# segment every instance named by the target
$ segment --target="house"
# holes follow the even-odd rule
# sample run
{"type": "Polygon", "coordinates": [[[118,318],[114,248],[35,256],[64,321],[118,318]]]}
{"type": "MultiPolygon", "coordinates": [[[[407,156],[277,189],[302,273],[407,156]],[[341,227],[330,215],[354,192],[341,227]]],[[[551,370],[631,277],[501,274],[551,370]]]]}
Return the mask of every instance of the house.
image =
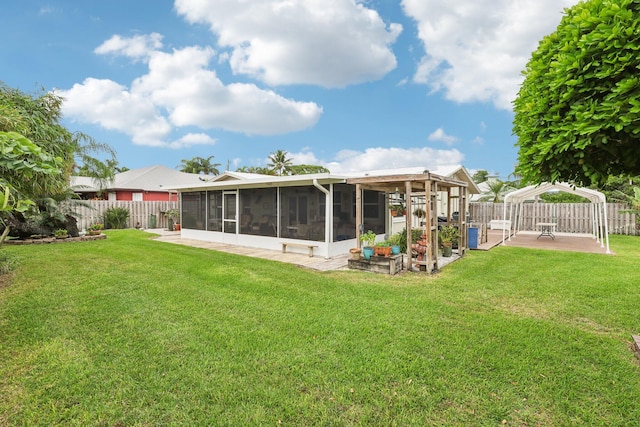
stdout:
{"type": "Polygon", "coordinates": [[[391,233],[389,201],[394,193],[403,194],[408,207],[419,202],[436,216],[436,196],[447,203],[445,212],[450,219],[453,208],[466,211],[466,191],[477,192],[477,188],[465,168],[460,166],[450,170],[455,177],[442,176],[420,168],[387,170],[335,175],[329,173],[287,176],[272,176],[231,172],[226,172],[208,181],[190,185],[175,185],[170,188],[179,192],[181,200],[181,234],[185,238],[277,250],[284,244],[308,245],[309,248],[291,248],[305,253],[309,249],[315,254],[331,257],[348,253],[349,249],[359,245],[358,238],[361,231],[371,230],[381,238],[391,233]],[[426,204],[427,197],[432,201],[426,204]]]}
{"type": "Polygon", "coordinates": [[[84,199],[96,199],[105,197],[109,200],[128,201],[178,201],[177,192],[169,190],[168,186],[196,184],[212,177],[182,172],[160,165],[149,167],[131,170],[116,174],[113,181],[102,190],[102,196],[98,196],[99,190],[96,186],[96,181],[89,177],[72,176],[70,186],[84,199]]]}

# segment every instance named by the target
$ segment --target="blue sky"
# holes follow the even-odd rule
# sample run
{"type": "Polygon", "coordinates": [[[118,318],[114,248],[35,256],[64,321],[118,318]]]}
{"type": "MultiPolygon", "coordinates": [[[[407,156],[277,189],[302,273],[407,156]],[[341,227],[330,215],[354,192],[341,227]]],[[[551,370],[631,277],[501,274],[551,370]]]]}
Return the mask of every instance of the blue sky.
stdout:
{"type": "Polygon", "coordinates": [[[0,82],[33,94],[40,86],[64,96],[63,123],[71,130],[80,130],[116,148],[119,164],[133,169],[159,164],[174,168],[185,158],[214,156],[221,169],[267,165],[269,153],[282,148],[298,163],[324,165],[334,173],[364,170],[419,166],[430,169],[463,163],[469,170],[486,169],[507,179],[517,159],[516,137],[512,135],[511,103],[523,78],[520,74],[540,39],[557,28],[563,9],[578,2],[574,0],[459,0],[451,3],[438,0],[159,0],[114,0],[102,2],[11,0],[2,5],[4,18],[0,31],[0,82]]]}

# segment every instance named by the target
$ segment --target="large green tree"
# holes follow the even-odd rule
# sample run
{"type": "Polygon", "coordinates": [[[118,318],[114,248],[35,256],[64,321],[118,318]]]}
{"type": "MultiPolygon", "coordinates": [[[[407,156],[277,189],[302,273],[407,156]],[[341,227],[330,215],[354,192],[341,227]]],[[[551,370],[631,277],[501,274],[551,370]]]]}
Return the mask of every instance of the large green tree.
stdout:
{"type": "MultiPolygon", "coordinates": [[[[33,94],[27,94],[17,89],[11,88],[0,82],[0,131],[18,133],[34,144],[47,155],[60,161],[60,173],[39,176],[23,183],[22,193],[29,198],[37,199],[65,193],[69,184],[69,177],[78,164],[89,171],[88,175],[102,182],[112,179],[113,172],[102,159],[115,160],[115,152],[108,144],[99,143],[89,136],[81,132],[72,132],[60,123],[63,98],[53,93],[43,91],[33,94]]],[[[18,175],[18,180],[23,178],[18,175]]]]}
{"type": "MultiPolygon", "coordinates": [[[[96,156],[106,154],[108,158],[114,159],[115,154],[109,145],[98,143],[86,134],[70,131],[60,124],[62,98],[50,92],[27,94],[17,89],[11,88],[0,82],[0,145],[2,153],[0,160],[0,189],[3,195],[0,201],[2,208],[2,218],[5,225],[10,223],[17,225],[25,220],[25,206],[32,205],[36,208],[41,208],[44,200],[64,197],[69,194],[69,177],[76,165],[81,164],[87,166],[94,178],[107,179],[113,175],[96,156]]],[[[5,235],[9,227],[4,226],[5,235]]]]}
{"type": "Polygon", "coordinates": [[[516,170],[526,182],[570,181],[585,185],[605,182],[609,175],[625,174],[640,175],[640,27],[640,0],[589,0],[578,4],[567,10],[556,31],[543,39],[529,61],[524,72],[525,78],[514,104],[514,133],[518,136],[519,162],[516,170]]]}

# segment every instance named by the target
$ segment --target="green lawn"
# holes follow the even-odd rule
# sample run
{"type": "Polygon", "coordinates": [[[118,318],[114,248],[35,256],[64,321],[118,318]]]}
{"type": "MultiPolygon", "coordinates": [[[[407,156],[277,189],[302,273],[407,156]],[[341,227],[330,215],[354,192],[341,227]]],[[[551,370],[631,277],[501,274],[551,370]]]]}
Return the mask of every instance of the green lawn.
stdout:
{"type": "Polygon", "coordinates": [[[434,277],[410,272],[394,277],[351,271],[320,273],[285,264],[152,241],[145,232],[134,230],[110,231],[104,241],[5,248],[21,267],[0,283],[0,426],[27,425],[129,426],[146,425],[323,425],[576,426],[632,426],[640,421],[640,365],[630,349],[631,334],[640,334],[640,239],[613,235],[611,239],[615,256],[498,247],[489,252],[472,252],[434,277]]]}

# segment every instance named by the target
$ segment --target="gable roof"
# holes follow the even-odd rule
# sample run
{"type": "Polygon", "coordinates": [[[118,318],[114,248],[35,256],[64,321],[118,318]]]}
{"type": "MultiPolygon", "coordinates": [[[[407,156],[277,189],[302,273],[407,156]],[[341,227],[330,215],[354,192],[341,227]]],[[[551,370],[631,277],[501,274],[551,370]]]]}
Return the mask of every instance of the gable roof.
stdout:
{"type": "MultiPolygon", "coordinates": [[[[116,174],[112,183],[103,190],[107,191],[124,190],[165,192],[170,191],[170,187],[178,185],[190,185],[200,183],[213,177],[181,172],[161,165],[150,166],[150,167],[135,169],[116,174]]],[[[93,192],[98,191],[91,177],[72,176],[70,184],[73,189],[78,192],[93,192]]]]}
{"type": "Polygon", "coordinates": [[[407,175],[417,175],[426,173],[430,173],[444,177],[450,178],[467,183],[467,189],[469,194],[479,194],[480,191],[477,185],[473,180],[471,175],[465,167],[461,165],[449,165],[430,170],[423,167],[414,167],[365,171],[361,172],[353,172],[342,174],[352,178],[359,178],[369,176],[407,175]]]}
{"type": "Polygon", "coordinates": [[[561,191],[583,197],[594,203],[606,203],[606,198],[603,193],[592,189],[573,186],[567,183],[544,183],[537,185],[533,185],[516,190],[507,194],[504,199],[505,204],[509,202],[514,203],[519,203],[527,200],[531,200],[541,194],[552,191],[561,191]]]}

